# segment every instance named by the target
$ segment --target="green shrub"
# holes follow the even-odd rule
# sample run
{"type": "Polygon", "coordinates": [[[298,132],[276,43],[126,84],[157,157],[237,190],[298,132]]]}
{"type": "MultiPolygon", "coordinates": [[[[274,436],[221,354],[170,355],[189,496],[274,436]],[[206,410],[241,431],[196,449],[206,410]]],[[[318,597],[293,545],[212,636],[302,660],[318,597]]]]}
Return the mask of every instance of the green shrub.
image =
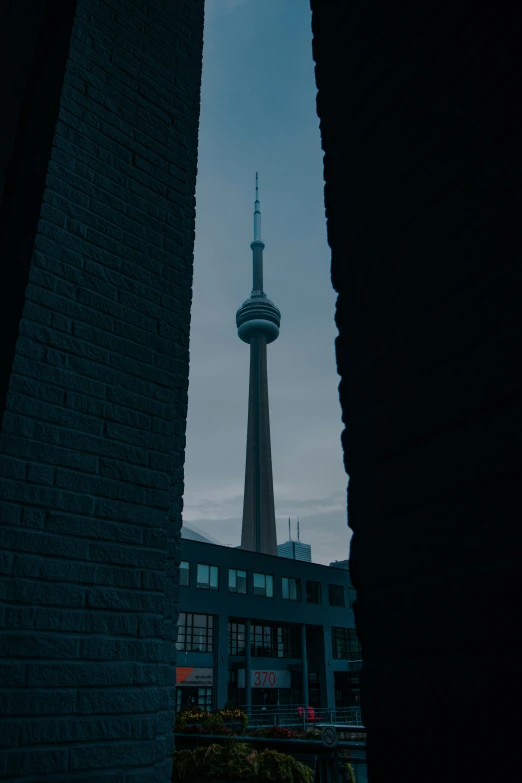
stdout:
{"type": "Polygon", "coordinates": [[[349,762],[345,762],[344,761],[343,766],[346,770],[348,770],[349,783],[356,783],[356,780],[354,770],[352,766],[349,762]]]}
{"type": "Polygon", "coordinates": [[[179,781],[190,780],[193,776],[195,772],[195,758],[193,753],[187,749],[177,751],[174,753],[173,770],[173,781],[179,781]]]}
{"type": "Polygon", "coordinates": [[[268,750],[259,753],[241,742],[234,742],[227,746],[216,744],[197,748],[193,751],[187,750],[175,751],[173,759],[173,781],[190,781],[197,777],[209,780],[250,781],[254,783],[269,783],[283,781],[290,783],[313,783],[313,773],[309,768],[288,755],[268,750]]]}
{"type": "MultiPolygon", "coordinates": [[[[218,734],[218,735],[234,733],[223,727],[223,722],[240,722],[242,727],[242,733],[245,733],[248,725],[248,716],[240,710],[236,709],[223,709],[213,712],[201,710],[200,708],[192,708],[183,711],[176,716],[175,731],[180,732],[185,732],[189,728],[197,724],[202,726],[203,731],[199,733],[218,734]]],[[[196,729],[192,729],[189,733],[198,733],[196,729]]]]}
{"type": "Polygon", "coordinates": [[[304,736],[304,738],[311,740],[320,740],[322,737],[322,733],[320,729],[314,727],[307,730],[304,736]]]}
{"type": "Polygon", "coordinates": [[[313,783],[313,775],[312,770],[296,760],[291,756],[272,750],[266,750],[257,755],[253,761],[256,783],[268,783],[272,781],[287,781],[290,783],[313,783]]]}

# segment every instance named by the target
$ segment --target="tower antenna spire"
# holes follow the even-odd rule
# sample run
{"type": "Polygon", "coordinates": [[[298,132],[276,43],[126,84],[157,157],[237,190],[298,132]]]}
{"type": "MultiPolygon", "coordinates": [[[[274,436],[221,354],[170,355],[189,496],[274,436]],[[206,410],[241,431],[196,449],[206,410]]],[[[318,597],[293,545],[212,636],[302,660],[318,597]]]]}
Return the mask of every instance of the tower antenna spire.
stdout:
{"type": "Polygon", "coordinates": [[[254,241],[261,241],[261,214],[260,210],[259,193],[258,174],[256,171],[256,181],[255,188],[256,194],[254,210],[254,241]]]}
{"type": "Polygon", "coordinates": [[[299,524],[299,518],[297,518],[297,539],[298,543],[300,541],[299,524]]]}
{"type": "Polygon", "coordinates": [[[288,521],[289,529],[289,541],[293,540],[291,538],[291,526],[290,517],[288,521]]]}

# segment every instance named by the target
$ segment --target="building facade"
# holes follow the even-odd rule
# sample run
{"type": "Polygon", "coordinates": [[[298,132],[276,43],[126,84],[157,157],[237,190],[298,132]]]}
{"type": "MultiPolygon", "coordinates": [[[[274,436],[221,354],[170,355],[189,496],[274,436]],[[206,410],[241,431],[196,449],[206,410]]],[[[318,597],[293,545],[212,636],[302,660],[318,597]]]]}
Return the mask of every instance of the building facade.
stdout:
{"type": "Polygon", "coordinates": [[[359,674],[361,653],[354,627],[353,613],[349,605],[349,580],[346,572],[326,566],[183,539],[180,572],[180,611],[177,642],[177,710],[192,706],[221,709],[228,701],[238,706],[278,706],[305,704],[332,709],[359,705],[359,674]]]}
{"type": "Polygon", "coordinates": [[[278,554],[281,557],[308,562],[311,562],[311,545],[298,541],[290,540],[277,546],[278,554]]]}

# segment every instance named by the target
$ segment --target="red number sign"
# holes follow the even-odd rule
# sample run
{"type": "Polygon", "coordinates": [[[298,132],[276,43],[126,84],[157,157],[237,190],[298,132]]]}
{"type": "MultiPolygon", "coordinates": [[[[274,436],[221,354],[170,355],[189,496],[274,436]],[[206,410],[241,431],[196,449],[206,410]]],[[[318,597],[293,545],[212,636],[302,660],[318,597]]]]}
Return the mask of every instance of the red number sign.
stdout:
{"type": "Polygon", "coordinates": [[[254,679],[253,683],[254,687],[276,687],[277,680],[275,671],[253,671],[254,679]]]}

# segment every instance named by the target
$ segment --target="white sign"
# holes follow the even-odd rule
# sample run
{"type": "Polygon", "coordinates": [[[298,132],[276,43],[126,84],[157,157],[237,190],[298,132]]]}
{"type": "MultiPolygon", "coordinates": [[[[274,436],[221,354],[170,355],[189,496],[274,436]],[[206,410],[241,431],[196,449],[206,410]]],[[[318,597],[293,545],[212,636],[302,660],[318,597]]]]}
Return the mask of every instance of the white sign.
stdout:
{"type": "MultiPolygon", "coordinates": [[[[256,688],[260,689],[267,688],[291,688],[291,672],[286,670],[274,670],[253,668],[251,671],[251,688],[256,688]]],[[[245,669],[238,669],[238,688],[245,688],[245,669]]]]}
{"type": "Polygon", "coordinates": [[[335,726],[324,726],[322,729],[322,739],[323,745],[329,747],[333,747],[337,746],[338,737],[337,736],[337,732],[335,726]]]}
{"type": "Polygon", "coordinates": [[[213,672],[212,668],[182,667],[176,667],[176,683],[177,687],[198,686],[212,686],[213,682],[213,672]]]}

